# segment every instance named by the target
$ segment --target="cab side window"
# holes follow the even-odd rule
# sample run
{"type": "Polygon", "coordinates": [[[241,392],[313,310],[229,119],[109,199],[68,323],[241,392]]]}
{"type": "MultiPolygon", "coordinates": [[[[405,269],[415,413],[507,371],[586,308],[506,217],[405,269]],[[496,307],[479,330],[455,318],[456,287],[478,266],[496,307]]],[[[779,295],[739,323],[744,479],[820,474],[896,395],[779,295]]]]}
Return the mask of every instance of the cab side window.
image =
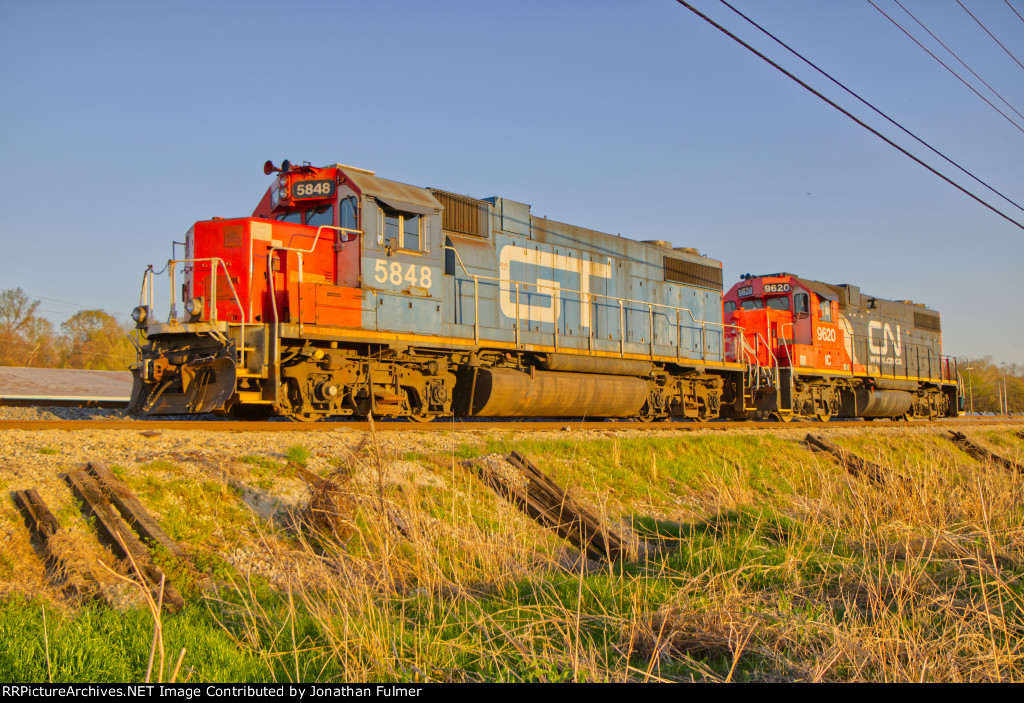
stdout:
{"type": "Polygon", "coordinates": [[[342,200],[340,204],[340,215],[339,226],[343,228],[355,230],[358,229],[356,197],[349,197],[342,200]]]}
{"type": "Polygon", "coordinates": [[[794,293],[794,312],[799,315],[801,314],[806,316],[809,312],[809,308],[808,293],[794,293]]]}
{"type": "Polygon", "coordinates": [[[411,251],[421,251],[422,233],[422,223],[423,219],[420,215],[402,212],[381,206],[379,212],[381,226],[384,236],[384,241],[390,243],[393,239],[397,244],[398,248],[411,251]]]}
{"type": "Polygon", "coordinates": [[[828,300],[821,300],[819,304],[820,318],[822,322],[833,323],[832,306],[832,302],[828,300]]]}

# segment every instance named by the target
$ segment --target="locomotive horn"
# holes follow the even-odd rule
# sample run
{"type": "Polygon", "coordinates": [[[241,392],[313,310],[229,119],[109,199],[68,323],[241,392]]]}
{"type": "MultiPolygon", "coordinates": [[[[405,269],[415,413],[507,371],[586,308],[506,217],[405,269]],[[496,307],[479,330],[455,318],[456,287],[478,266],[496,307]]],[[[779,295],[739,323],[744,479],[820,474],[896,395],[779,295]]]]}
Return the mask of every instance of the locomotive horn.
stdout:
{"type": "Polygon", "coordinates": [[[274,172],[278,170],[273,164],[271,160],[267,160],[264,165],[263,169],[265,175],[269,175],[274,172]]]}

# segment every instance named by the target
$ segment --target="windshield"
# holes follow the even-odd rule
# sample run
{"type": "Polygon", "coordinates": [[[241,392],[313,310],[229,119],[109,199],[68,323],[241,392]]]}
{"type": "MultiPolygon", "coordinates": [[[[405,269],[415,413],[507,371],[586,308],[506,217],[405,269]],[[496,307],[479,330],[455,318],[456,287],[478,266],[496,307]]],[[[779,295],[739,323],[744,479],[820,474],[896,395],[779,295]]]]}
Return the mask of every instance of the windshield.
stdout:
{"type": "Polygon", "coordinates": [[[333,225],[333,205],[324,205],[306,211],[306,224],[312,226],[319,226],[324,225],[329,226],[333,225]]]}
{"type": "Polygon", "coordinates": [[[329,226],[333,225],[333,218],[334,208],[333,204],[329,204],[311,208],[307,210],[296,210],[277,215],[276,219],[280,221],[319,227],[323,225],[329,226]]]}

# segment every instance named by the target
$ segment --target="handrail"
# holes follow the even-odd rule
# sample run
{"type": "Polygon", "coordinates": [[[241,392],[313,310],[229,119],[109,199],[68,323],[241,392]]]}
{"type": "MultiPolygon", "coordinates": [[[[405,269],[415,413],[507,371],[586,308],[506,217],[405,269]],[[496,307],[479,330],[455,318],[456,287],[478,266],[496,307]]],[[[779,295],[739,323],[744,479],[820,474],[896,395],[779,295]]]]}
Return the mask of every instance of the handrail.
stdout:
{"type": "MultiPolygon", "coordinates": [[[[175,273],[177,264],[186,264],[209,263],[211,267],[209,274],[210,282],[209,301],[203,301],[208,303],[210,314],[208,319],[212,324],[217,324],[217,273],[219,268],[223,268],[225,278],[231,291],[232,298],[239,311],[239,317],[242,330],[242,342],[244,346],[244,337],[245,315],[237,292],[228,273],[228,266],[221,257],[207,257],[205,258],[169,259],[165,268],[168,272],[171,295],[171,307],[168,318],[168,323],[177,323],[177,317],[175,291],[175,273]]],[[[147,293],[149,311],[154,309],[154,287],[153,278],[155,273],[150,265],[144,273],[142,289],[140,293],[140,302],[146,305],[147,293]]],[[[211,329],[211,332],[223,341],[227,341],[219,331],[211,329]]]]}
{"type": "MultiPolygon", "coordinates": [[[[270,246],[267,251],[267,269],[268,283],[276,331],[279,336],[280,330],[280,322],[276,302],[276,289],[272,283],[272,259],[274,251],[291,251],[298,254],[298,283],[303,283],[303,261],[302,254],[310,253],[314,250],[323,230],[327,229],[343,233],[350,232],[361,236],[363,231],[348,228],[325,225],[320,225],[317,230],[312,243],[307,250],[289,246],[270,246]]],[[[297,236],[308,236],[302,233],[292,233],[291,241],[297,236]]],[[[302,330],[301,315],[299,316],[300,334],[302,330]]]]}
{"type": "MultiPolygon", "coordinates": [[[[211,269],[210,274],[211,286],[210,301],[208,301],[210,313],[210,322],[217,323],[216,291],[218,266],[223,268],[225,279],[229,286],[235,304],[239,311],[240,319],[244,325],[244,311],[233,283],[228,275],[228,266],[221,257],[207,257],[205,258],[197,258],[173,260],[167,261],[170,268],[169,275],[172,282],[172,300],[173,298],[173,287],[174,265],[185,263],[211,263],[211,269]]],[[[169,319],[176,319],[176,306],[172,301],[172,315],[169,319]]]]}

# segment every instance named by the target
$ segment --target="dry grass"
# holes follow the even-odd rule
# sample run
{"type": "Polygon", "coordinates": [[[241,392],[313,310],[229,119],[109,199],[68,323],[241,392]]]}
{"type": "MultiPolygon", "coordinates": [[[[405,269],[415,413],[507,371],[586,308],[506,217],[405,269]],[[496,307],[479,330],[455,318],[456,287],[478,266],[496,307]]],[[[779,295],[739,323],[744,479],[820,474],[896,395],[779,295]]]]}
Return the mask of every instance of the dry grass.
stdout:
{"type": "MultiPolygon", "coordinates": [[[[337,471],[310,485],[308,502],[265,520],[255,520],[241,559],[206,598],[206,606],[238,648],[258,659],[273,680],[524,681],[1024,681],[1024,478],[966,457],[937,433],[919,429],[885,434],[835,429],[829,438],[901,477],[880,486],[852,477],[825,456],[811,454],[787,433],[736,442],[690,435],[659,445],[626,436],[602,443],[502,439],[498,450],[519,449],[632,539],[632,561],[611,565],[588,561],[486,489],[463,463],[457,443],[450,452],[410,455],[383,448],[375,435],[334,461],[337,471]],[[635,484],[613,495],[608,486],[625,472],[635,484]]],[[[985,440],[1009,454],[1024,447],[1011,430],[986,434],[985,440]]]]}
{"type": "MultiPolygon", "coordinates": [[[[633,549],[645,559],[614,566],[589,563],[480,487],[456,457],[433,457],[429,470],[446,480],[442,491],[391,470],[396,460],[370,443],[347,463],[344,509],[335,511],[346,530],[318,529],[312,542],[297,532],[303,547],[319,554],[331,575],[315,583],[298,575],[288,585],[288,622],[310,616],[315,634],[300,643],[281,636],[287,628],[258,609],[252,589],[238,583],[245,640],[270,662],[299,661],[300,650],[330,674],[349,680],[550,680],[1021,681],[1024,539],[1021,478],[975,462],[927,435],[877,439],[873,459],[904,478],[881,488],[852,478],[824,458],[798,451],[780,439],[724,462],[720,456],[692,456],[679,465],[649,454],[649,464],[631,467],[642,481],[683,483],[680,479],[696,462],[699,490],[688,495],[679,521],[648,524],[648,549],[633,549]],[[913,461],[893,461],[901,445],[914,456],[913,461]]],[[[547,457],[599,511],[605,506],[596,458],[582,445],[572,454],[547,457]]],[[[633,501],[633,518],[664,514],[673,507],[633,501]]],[[[606,459],[622,470],[625,442],[616,438],[606,459]]],[[[324,500],[315,489],[311,506],[324,500]]]]}

